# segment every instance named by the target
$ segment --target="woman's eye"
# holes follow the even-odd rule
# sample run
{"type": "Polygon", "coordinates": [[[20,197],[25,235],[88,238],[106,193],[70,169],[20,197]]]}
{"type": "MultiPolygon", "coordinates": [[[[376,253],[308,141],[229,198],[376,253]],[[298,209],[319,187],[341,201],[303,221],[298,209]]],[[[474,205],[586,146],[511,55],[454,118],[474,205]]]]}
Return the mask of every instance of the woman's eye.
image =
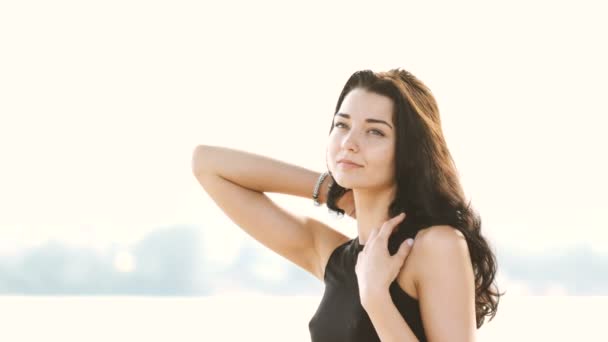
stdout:
{"type": "MultiPolygon", "coordinates": [[[[384,136],[384,134],[380,131],[375,129],[372,129],[368,131],[373,131],[378,133],[375,135],[384,136]]],[[[338,122],[334,124],[334,127],[336,127],[340,128],[339,124],[340,125],[347,126],[340,122],[338,122]]]]}

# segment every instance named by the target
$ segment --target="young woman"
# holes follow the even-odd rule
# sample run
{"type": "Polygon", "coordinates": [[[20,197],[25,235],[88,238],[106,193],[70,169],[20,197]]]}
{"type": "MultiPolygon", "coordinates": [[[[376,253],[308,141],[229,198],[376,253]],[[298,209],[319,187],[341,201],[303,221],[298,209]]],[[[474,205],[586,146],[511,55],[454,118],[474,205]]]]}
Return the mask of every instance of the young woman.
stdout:
{"type": "Polygon", "coordinates": [[[222,147],[198,145],[193,154],[192,167],[198,181],[223,211],[253,238],[312,274],[325,284],[325,291],[318,309],[308,324],[312,341],[475,341],[475,329],[482,326],[485,316],[495,317],[500,295],[495,289],[496,259],[488,243],[481,234],[481,219],[467,203],[441,129],[438,106],[430,90],[412,74],[402,69],[393,69],[385,72],[357,71],[349,78],[340,94],[332,120],[326,154],[327,172],[320,173],[259,155],[222,147]],[[307,197],[312,193],[316,204],[324,203],[340,215],[346,213],[357,220],[358,237],[352,239],[317,220],[288,212],[269,199],[265,191],[307,197]]]}

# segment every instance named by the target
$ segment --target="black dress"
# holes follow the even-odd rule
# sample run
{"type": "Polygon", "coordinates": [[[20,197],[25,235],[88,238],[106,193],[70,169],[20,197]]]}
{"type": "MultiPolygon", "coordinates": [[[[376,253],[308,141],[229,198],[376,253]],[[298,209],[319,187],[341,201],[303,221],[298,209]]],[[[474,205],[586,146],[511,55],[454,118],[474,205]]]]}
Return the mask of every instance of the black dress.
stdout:
{"type": "MultiPolygon", "coordinates": [[[[319,306],[309,323],[309,329],[312,342],[368,342],[380,340],[370,319],[360,302],[357,279],[355,269],[357,254],[365,246],[360,244],[357,236],[337,247],[331,254],[326,267],[324,278],[325,290],[319,306]]],[[[418,300],[407,294],[395,280],[388,289],[393,302],[409,326],[420,341],[426,341],[421,319],[418,300]]],[[[407,236],[402,236],[398,241],[403,241],[407,236]]],[[[394,250],[390,254],[394,254],[394,250]]]]}

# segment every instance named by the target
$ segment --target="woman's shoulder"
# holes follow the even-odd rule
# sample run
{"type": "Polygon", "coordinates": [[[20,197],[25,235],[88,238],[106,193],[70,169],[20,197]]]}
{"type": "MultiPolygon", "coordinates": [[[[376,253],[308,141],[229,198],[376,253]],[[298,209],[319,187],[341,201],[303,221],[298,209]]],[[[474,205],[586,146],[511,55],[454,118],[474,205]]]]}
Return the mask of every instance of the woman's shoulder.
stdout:
{"type": "Polygon", "coordinates": [[[418,300],[418,295],[419,289],[417,280],[421,271],[423,271],[428,259],[432,254],[441,249],[444,244],[450,244],[457,243],[458,239],[464,239],[463,234],[457,229],[448,225],[437,225],[420,229],[415,235],[413,244],[401,270],[396,279],[401,288],[413,298],[418,300]]]}

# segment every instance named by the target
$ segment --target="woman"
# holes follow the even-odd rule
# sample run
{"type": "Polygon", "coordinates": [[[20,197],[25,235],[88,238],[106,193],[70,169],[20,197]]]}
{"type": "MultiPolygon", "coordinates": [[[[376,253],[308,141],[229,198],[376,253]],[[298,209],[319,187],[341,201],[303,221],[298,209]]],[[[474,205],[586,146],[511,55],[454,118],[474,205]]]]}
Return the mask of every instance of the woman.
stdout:
{"type": "Polygon", "coordinates": [[[465,200],[456,169],[443,136],[437,104],[429,89],[408,71],[394,68],[386,72],[358,71],[349,78],[340,94],[330,129],[326,158],[328,173],[319,173],[262,156],[226,148],[200,145],[193,152],[192,167],[198,181],[223,211],[253,238],[312,274],[325,283],[325,291],[319,307],[309,323],[312,341],[473,341],[486,316],[495,316],[500,295],[492,289],[496,271],[496,260],[487,242],[481,235],[481,220],[465,200]],[[356,218],[358,237],[351,239],[317,220],[288,212],[275,204],[263,193],[272,192],[309,197],[312,187],[315,204],[326,203],[329,209],[356,218]]]}

